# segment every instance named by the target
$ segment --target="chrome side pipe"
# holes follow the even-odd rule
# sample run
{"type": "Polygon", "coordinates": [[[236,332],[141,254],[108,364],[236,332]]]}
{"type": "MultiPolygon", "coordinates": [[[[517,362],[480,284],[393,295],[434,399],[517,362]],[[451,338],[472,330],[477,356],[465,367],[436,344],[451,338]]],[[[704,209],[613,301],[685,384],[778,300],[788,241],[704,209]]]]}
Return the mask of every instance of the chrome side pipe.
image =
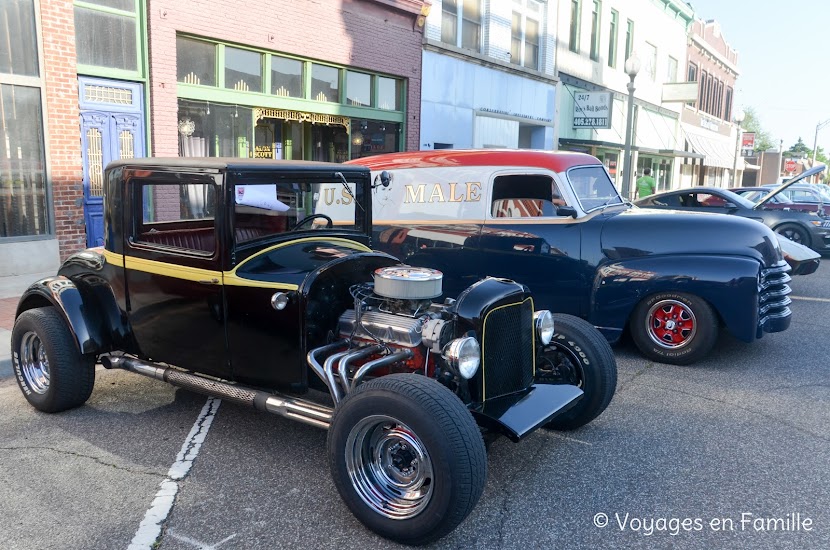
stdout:
{"type": "Polygon", "coordinates": [[[167,367],[129,357],[117,356],[104,356],[100,359],[104,367],[110,369],[122,369],[165,382],[175,386],[243,405],[252,406],[256,409],[274,414],[328,430],[334,409],[309,401],[279,394],[272,394],[262,391],[195,374],[188,373],[172,367],[167,367]]]}

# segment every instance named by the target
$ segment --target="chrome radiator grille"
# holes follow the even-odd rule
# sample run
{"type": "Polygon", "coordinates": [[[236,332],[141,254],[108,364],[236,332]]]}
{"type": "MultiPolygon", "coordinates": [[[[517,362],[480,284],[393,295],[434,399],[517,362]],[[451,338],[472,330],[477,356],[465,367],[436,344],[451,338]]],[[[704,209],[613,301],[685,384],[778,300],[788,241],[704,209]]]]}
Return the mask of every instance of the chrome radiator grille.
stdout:
{"type": "Polygon", "coordinates": [[[792,280],[788,273],[791,269],[787,263],[783,260],[771,267],[762,269],[760,273],[759,286],[759,327],[763,328],[769,320],[784,317],[791,315],[791,311],[789,307],[791,300],[788,295],[791,291],[788,283],[792,280]]]}
{"type": "Polygon", "coordinates": [[[482,347],[483,364],[482,373],[481,398],[484,400],[515,392],[529,387],[533,381],[535,361],[533,328],[533,301],[529,298],[523,302],[495,308],[486,315],[483,326],[482,347]]]}

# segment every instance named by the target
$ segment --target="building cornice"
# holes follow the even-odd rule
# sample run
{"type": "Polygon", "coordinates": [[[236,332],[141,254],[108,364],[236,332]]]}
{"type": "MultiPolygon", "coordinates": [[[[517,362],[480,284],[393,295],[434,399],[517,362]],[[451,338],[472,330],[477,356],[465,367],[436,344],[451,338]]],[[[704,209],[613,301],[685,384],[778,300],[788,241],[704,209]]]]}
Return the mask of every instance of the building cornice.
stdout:
{"type": "Polygon", "coordinates": [[[374,2],[385,5],[404,12],[419,15],[424,14],[422,10],[431,6],[431,0],[373,0],[374,2]]]}
{"type": "Polygon", "coordinates": [[[740,74],[737,66],[724,57],[721,53],[712,48],[701,36],[692,34],[691,37],[692,42],[704,51],[706,55],[708,55],[717,61],[730,71],[733,72],[736,77],[740,74]]]}
{"type": "Polygon", "coordinates": [[[424,44],[424,50],[450,56],[478,65],[518,75],[527,78],[555,85],[560,80],[551,75],[500,61],[476,52],[452,46],[435,40],[425,39],[424,44]]]}
{"type": "Polygon", "coordinates": [[[674,19],[682,23],[684,27],[688,29],[694,20],[695,17],[693,9],[683,0],[651,0],[656,4],[660,5],[665,12],[673,14],[674,19]]]}

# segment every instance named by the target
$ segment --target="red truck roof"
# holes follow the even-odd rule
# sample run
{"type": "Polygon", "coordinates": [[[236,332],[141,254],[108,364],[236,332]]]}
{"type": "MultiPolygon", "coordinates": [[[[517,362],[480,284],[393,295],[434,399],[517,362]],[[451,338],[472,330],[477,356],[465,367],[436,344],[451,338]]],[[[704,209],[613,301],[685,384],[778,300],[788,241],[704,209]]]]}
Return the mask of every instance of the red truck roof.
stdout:
{"type": "Polygon", "coordinates": [[[347,163],[352,164],[359,164],[374,170],[387,170],[405,168],[447,167],[458,166],[519,166],[548,169],[559,173],[575,166],[594,165],[602,164],[597,158],[583,153],[564,151],[516,150],[485,149],[477,150],[445,150],[417,151],[379,155],[354,159],[347,163]]]}

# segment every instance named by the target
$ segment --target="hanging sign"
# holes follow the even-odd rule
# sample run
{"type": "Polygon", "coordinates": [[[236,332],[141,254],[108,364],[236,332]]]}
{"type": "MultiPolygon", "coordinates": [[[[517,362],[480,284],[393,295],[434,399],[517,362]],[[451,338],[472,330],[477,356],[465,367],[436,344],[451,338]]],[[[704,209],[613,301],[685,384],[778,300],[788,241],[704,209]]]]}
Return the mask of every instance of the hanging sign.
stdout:
{"type": "Polygon", "coordinates": [[[573,128],[610,129],[611,127],[612,97],[611,92],[576,92],[574,95],[573,128]]]}

